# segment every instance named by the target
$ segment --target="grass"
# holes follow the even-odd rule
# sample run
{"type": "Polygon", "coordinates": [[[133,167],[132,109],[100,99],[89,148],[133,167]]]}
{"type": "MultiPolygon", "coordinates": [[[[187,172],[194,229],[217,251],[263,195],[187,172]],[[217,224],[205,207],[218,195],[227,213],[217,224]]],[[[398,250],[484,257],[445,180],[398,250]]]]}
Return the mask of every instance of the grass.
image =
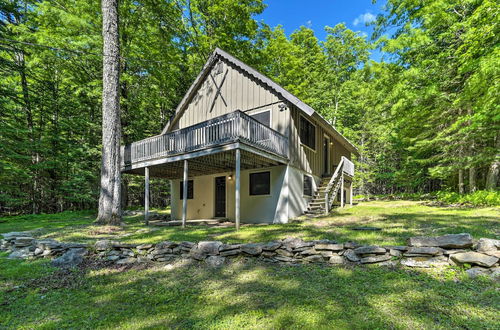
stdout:
{"type": "Polygon", "coordinates": [[[499,328],[500,295],[498,284],[486,278],[467,279],[461,270],[449,269],[438,271],[416,271],[378,267],[360,267],[282,266],[236,261],[220,269],[211,269],[197,265],[176,264],[124,271],[120,269],[98,268],[61,275],[44,261],[31,262],[0,259],[0,328],[32,328],[49,329],[72,328],[113,328],[134,329],[157,328],[249,328],[253,329],[342,328],[370,329],[395,328],[443,329],[454,328],[499,328]]]}
{"type": "Polygon", "coordinates": [[[500,208],[452,208],[429,206],[425,202],[411,201],[377,201],[362,203],[354,207],[337,210],[328,216],[314,219],[305,219],[301,222],[282,225],[247,225],[237,232],[232,228],[217,228],[205,226],[192,226],[185,229],[178,227],[147,227],[143,224],[141,216],[125,217],[125,227],[105,227],[92,225],[95,215],[90,212],[67,212],[49,215],[29,215],[0,218],[0,232],[34,230],[34,235],[41,238],[52,238],[64,241],[92,242],[98,239],[111,238],[133,243],[156,242],[167,240],[181,241],[218,240],[230,242],[253,242],[268,241],[294,235],[306,239],[334,239],[342,242],[352,240],[362,244],[384,244],[389,245],[404,244],[408,237],[420,235],[436,235],[467,232],[477,238],[484,237],[497,238],[500,234],[500,208]],[[381,228],[381,231],[356,231],[352,228],[366,226],[381,228]]]}
{"type": "MultiPolygon", "coordinates": [[[[116,328],[129,329],[164,328],[248,328],[252,329],[343,328],[371,329],[396,328],[446,329],[450,328],[497,329],[500,322],[500,285],[489,278],[469,279],[462,269],[452,267],[438,270],[392,269],[377,266],[333,267],[311,265],[281,266],[238,259],[219,269],[210,269],[199,263],[178,262],[168,266],[160,265],[127,269],[94,264],[70,271],[55,270],[46,260],[28,261],[6,259],[4,254],[0,254],[0,328],[34,328],[49,329],[72,328],[116,328]]],[[[499,210],[494,208],[458,209],[431,207],[419,202],[366,202],[352,208],[338,211],[327,217],[287,225],[247,226],[236,232],[231,228],[192,227],[185,230],[178,228],[144,228],[139,217],[125,218],[127,225],[122,229],[92,226],[94,215],[88,212],[70,212],[54,215],[23,216],[0,219],[0,232],[40,229],[34,232],[41,237],[50,237],[70,241],[92,241],[98,238],[120,236],[121,240],[133,242],[172,240],[220,239],[226,241],[264,241],[293,235],[308,238],[334,238],[342,241],[353,240],[364,243],[402,244],[407,237],[417,235],[469,232],[476,237],[498,237],[499,210]],[[353,226],[376,226],[384,230],[375,232],[352,231],[353,226]]]]}

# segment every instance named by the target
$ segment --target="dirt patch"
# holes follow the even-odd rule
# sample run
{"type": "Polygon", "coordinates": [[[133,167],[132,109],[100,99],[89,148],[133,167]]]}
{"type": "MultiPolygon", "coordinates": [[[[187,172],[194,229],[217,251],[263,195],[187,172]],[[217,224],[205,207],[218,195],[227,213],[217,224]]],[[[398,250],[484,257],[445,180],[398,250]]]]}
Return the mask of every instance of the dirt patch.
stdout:
{"type": "Polygon", "coordinates": [[[107,235],[112,234],[123,231],[123,228],[118,226],[104,226],[94,229],[88,231],[89,235],[96,236],[103,235],[107,235]]]}

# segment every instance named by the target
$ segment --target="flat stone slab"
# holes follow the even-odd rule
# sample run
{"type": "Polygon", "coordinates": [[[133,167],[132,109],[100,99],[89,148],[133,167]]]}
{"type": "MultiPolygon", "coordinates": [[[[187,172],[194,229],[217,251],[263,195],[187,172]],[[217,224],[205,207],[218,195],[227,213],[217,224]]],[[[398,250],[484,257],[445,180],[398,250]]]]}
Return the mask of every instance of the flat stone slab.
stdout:
{"type": "Polygon", "coordinates": [[[51,265],[55,267],[65,268],[69,268],[77,266],[83,262],[83,258],[89,251],[85,248],[74,248],[76,249],[71,249],[66,252],[61,256],[52,260],[51,265]]]}
{"type": "Polygon", "coordinates": [[[357,255],[372,254],[385,254],[387,249],[376,246],[363,246],[361,247],[356,248],[353,250],[357,255]]]}
{"type": "Polygon", "coordinates": [[[466,232],[461,234],[451,234],[440,236],[433,237],[429,236],[425,236],[413,237],[408,239],[408,245],[416,247],[431,247],[454,248],[468,248],[472,246],[473,242],[472,236],[466,232]]]}
{"type": "Polygon", "coordinates": [[[464,264],[465,263],[469,264],[473,264],[485,267],[491,267],[498,262],[499,258],[493,256],[489,256],[481,253],[470,251],[472,252],[458,253],[454,254],[449,257],[453,260],[458,263],[464,264]]]}
{"type": "Polygon", "coordinates": [[[500,240],[485,238],[480,238],[477,244],[477,249],[476,247],[477,252],[495,251],[499,249],[500,249],[500,240]]]}
{"type": "Polygon", "coordinates": [[[442,256],[437,256],[439,257],[423,257],[407,258],[403,258],[401,261],[401,265],[409,267],[422,268],[427,268],[445,266],[449,265],[447,261],[447,258],[442,256]]]}
{"type": "Polygon", "coordinates": [[[440,254],[442,254],[442,250],[440,248],[432,247],[410,247],[404,255],[405,256],[411,256],[428,255],[432,256],[440,254]]]}
{"type": "Polygon", "coordinates": [[[360,260],[362,264],[371,263],[376,263],[386,261],[391,259],[391,256],[388,254],[384,254],[386,255],[382,255],[367,257],[361,258],[361,260],[360,260]]]}
{"type": "Polygon", "coordinates": [[[336,251],[340,251],[344,249],[344,244],[325,244],[320,243],[315,245],[315,249],[318,250],[336,251]]]}
{"type": "Polygon", "coordinates": [[[240,250],[245,253],[251,255],[260,255],[258,254],[262,253],[262,246],[261,244],[257,244],[253,243],[255,244],[245,244],[241,245],[240,250]]]}

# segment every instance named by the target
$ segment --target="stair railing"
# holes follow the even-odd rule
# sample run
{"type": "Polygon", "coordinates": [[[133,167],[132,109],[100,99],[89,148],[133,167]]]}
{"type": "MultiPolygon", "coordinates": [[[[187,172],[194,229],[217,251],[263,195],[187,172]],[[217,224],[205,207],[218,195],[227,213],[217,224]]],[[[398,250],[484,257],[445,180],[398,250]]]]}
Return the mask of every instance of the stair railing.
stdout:
{"type": "Polygon", "coordinates": [[[331,206],[336,196],[337,191],[340,186],[338,180],[343,180],[344,170],[344,166],[347,160],[351,164],[353,163],[343,156],[342,156],[340,161],[335,171],[326,187],[325,194],[325,214],[329,213],[330,206],[331,206]]]}

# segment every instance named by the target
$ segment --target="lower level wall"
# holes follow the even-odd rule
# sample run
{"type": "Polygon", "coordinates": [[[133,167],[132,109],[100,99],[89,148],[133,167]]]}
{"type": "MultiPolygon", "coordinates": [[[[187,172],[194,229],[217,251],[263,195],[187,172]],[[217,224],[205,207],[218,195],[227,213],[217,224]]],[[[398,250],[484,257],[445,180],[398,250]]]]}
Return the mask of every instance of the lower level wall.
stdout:
{"type": "MultiPolygon", "coordinates": [[[[241,172],[241,189],[240,193],[241,203],[240,215],[242,223],[287,223],[290,219],[302,215],[311,197],[303,195],[303,177],[305,172],[290,166],[283,165],[274,167],[245,170],[241,172]],[[271,190],[269,195],[253,196],[249,195],[249,175],[252,173],[270,171],[271,190]]],[[[235,220],[235,186],[234,171],[212,175],[200,176],[188,179],[193,181],[193,199],[188,199],[187,208],[187,220],[215,218],[215,177],[226,176],[226,219],[235,220]]],[[[182,200],[180,194],[180,180],[172,180],[172,196],[171,213],[173,219],[182,219],[182,200]]],[[[313,190],[315,191],[320,178],[313,176],[313,190]]]]}

